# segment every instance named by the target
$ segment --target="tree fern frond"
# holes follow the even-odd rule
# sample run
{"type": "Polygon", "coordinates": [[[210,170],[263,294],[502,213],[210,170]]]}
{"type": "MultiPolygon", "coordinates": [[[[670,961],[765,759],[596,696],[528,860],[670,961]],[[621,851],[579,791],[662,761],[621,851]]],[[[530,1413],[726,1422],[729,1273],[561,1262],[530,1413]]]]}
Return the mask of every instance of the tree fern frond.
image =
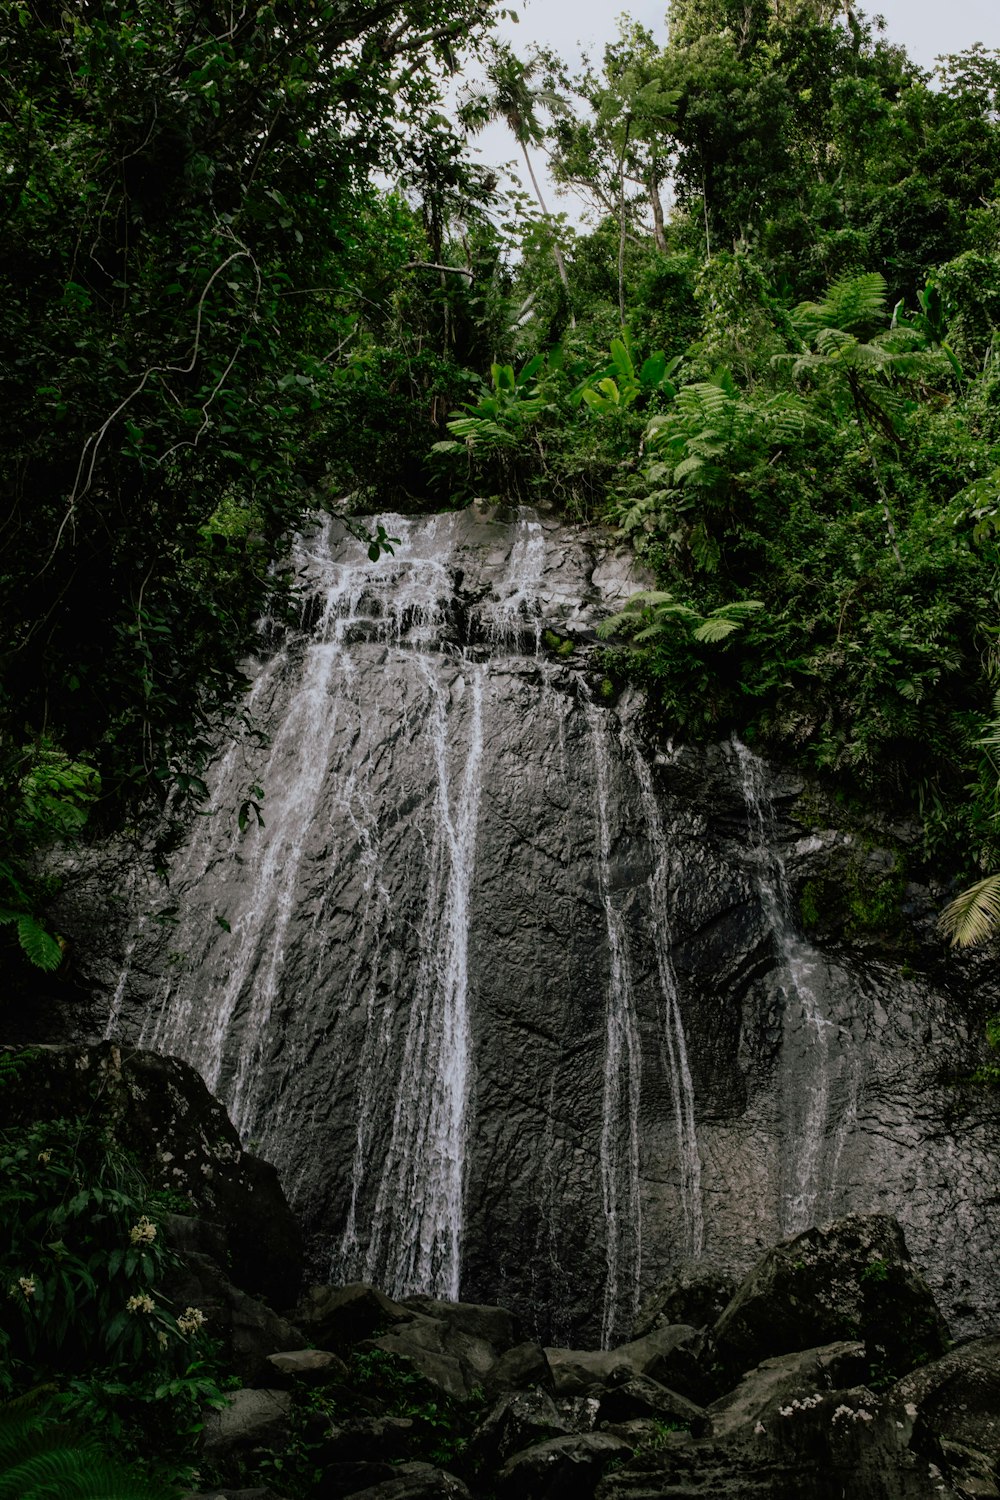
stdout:
{"type": "Polygon", "coordinates": [[[740,628],[740,622],[736,620],[713,615],[704,621],[693,633],[693,639],[700,642],[713,643],[723,639],[740,628]]]}
{"type": "Polygon", "coordinates": [[[941,914],[937,925],[953,946],[964,947],[982,943],[995,934],[1000,926],[1000,874],[994,874],[976,883],[952,901],[941,914]]]}

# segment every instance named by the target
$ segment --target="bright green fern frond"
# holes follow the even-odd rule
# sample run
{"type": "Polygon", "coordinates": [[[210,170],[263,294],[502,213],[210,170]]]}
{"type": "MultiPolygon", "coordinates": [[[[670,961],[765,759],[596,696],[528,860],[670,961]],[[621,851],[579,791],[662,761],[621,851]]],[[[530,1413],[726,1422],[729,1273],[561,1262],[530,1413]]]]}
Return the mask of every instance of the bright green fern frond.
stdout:
{"type": "Polygon", "coordinates": [[[954,946],[963,947],[982,943],[995,934],[1000,926],[1000,874],[994,874],[978,882],[961,894],[946,907],[939,918],[939,928],[954,946]]]}
{"type": "Polygon", "coordinates": [[[728,619],[713,615],[704,621],[693,633],[693,639],[699,642],[712,643],[722,640],[740,628],[740,622],[732,619],[728,619]]]}
{"type": "Polygon", "coordinates": [[[840,278],[829,287],[819,302],[799,304],[792,318],[799,332],[812,336],[820,329],[839,329],[847,332],[862,333],[885,322],[888,316],[886,307],[887,285],[881,273],[868,273],[860,276],[840,278]]]}

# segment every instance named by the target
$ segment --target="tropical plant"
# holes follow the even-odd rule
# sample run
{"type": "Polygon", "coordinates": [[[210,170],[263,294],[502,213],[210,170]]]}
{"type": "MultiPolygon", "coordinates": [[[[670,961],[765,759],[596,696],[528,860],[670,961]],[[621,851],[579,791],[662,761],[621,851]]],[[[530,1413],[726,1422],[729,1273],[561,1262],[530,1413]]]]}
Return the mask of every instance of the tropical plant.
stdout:
{"type": "Polygon", "coordinates": [[[93,1439],[62,1419],[45,1394],[27,1400],[23,1398],[0,1405],[0,1500],[103,1500],[175,1500],[181,1493],[177,1486],[149,1480],[105,1453],[93,1439]]]}
{"type": "Polygon", "coordinates": [[[679,601],[669,592],[661,590],[639,591],[629,598],[624,610],[599,623],[597,634],[604,639],[621,633],[630,637],[633,650],[652,647],[680,625],[689,627],[692,641],[704,644],[715,644],[728,638],[744,624],[746,620],[763,607],[761,601],[753,600],[732,601],[717,607],[706,614],[683,602],[679,601]]]}

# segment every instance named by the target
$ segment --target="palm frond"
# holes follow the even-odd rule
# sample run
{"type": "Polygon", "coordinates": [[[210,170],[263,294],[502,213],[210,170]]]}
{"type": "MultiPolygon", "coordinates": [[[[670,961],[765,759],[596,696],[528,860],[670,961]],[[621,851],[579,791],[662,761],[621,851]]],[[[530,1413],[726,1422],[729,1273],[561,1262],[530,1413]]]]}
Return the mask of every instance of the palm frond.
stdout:
{"type": "Polygon", "coordinates": [[[954,899],[942,912],[937,925],[954,947],[973,946],[983,942],[995,934],[1000,926],[1000,874],[993,874],[978,882],[954,899]]]}

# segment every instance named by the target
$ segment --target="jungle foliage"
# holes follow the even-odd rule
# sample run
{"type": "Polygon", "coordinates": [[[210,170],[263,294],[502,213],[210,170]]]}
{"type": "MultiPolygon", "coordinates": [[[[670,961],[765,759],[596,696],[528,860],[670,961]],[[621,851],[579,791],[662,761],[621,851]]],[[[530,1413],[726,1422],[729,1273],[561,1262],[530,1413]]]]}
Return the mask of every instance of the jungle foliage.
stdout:
{"type": "Polygon", "coordinates": [[[951,878],[982,879],[1000,866],[993,699],[999,683],[1000,366],[1000,58],[982,47],[943,61],[931,79],[862,14],[824,0],[673,0],[666,40],[623,18],[617,40],[575,74],[544,50],[522,58],[490,38],[488,0],[265,7],[233,14],[192,0],[84,0],[70,7],[0,5],[0,198],[2,515],[0,527],[0,940],[55,970],[63,949],[44,917],[52,886],[36,862],[46,842],[136,826],[201,800],[219,735],[240,732],[244,669],[259,618],[293,610],[296,583],[282,560],[305,511],[318,505],[348,516],[363,546],[383,548],[365,514],[493,498],[557,504],[573,519],[616,527],[655,573],[656,589],[609,636],[610,671],[635,676],[671,734],[740,734],[822,775],[845,798],[918,819],[927,863],[951,878]],[[503,119],[533,181],[527,194],[469,163],[463,131],[503,119]],[[574,231],[538,188],[541,150],[556,182],[588,198],[590,226],[574,231]],[[479,53],[481,80],[445,106],[448,72],[479,53]]]}

